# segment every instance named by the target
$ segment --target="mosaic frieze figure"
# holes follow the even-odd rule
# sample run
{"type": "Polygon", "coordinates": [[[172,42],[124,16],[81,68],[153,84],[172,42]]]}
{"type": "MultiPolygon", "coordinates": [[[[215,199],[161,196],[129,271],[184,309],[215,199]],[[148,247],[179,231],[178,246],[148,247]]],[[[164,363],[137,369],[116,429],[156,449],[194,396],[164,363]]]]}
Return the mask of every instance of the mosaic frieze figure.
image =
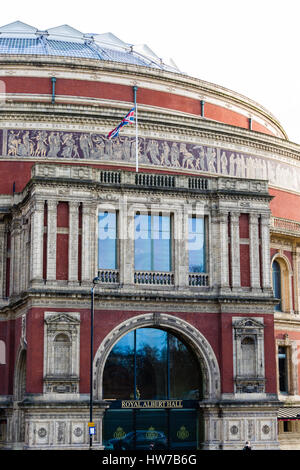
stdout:
{"type": "MultiPolygon", "coordinates": [[[[187,143],[151,138],[138,137],[138,156],[140,164],[160,166],[166,168],[185,169],[242,178],[261,179],[268,179],[271,185],[299,191],[300,185],[300,169],[296,162],[289,163],[269,158],[260,157],[226,149],[194,143],[187,143]]],[[[136,142],[135,137],[122,136],[111,140],[107,139],[104,135],[96,133],[89,133],[37,130],[21,130],[11,129],[4,132],[0,129],[0,145],[3,157],[20,157],[54,159],[76,159],[134,163],[136,159],[136,142]]]]}

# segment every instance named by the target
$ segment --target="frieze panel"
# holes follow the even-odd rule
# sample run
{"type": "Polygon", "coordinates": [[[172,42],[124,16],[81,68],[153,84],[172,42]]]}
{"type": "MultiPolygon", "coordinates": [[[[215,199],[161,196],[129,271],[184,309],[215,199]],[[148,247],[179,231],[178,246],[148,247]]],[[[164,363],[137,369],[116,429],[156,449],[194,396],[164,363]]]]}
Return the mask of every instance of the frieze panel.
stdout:
{"type": "MultiPolygon", "coordinates": [[[[270,158],[260,157],[232,150],[214,147],[197,143],[190,143],[153,138],[139,137],[139,165],[152,165],[176,169],[187,169],[215,174],[240,178],[261,179],[267,179],[272,185],[300,192],[300,170],[297,164],[280,162],[270,158]]],[[[105,135],[93,132],[86,132],[35,130],[8,129],[0,131],[0,149],[2,149],[2,156],[14,158],[20,157],[32,159],[81,160],[120,162],[135,164],[136,153],[135,137],[122,136],[112,140],[107,139],[105,135]]]]}

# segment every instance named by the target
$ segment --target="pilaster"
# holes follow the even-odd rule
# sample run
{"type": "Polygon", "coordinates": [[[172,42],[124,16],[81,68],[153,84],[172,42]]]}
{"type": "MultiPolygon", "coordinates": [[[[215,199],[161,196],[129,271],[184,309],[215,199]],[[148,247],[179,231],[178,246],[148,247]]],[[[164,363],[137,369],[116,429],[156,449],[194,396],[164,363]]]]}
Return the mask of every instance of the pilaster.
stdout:
{"type": "Polygon", "coordinates": [[[240,212],[230,212],[230,225],[231,247],[231,268],[232,284],[232,288],[240,288],[240,245],[239,224],[239,220],[240,212]]]}
{"type": "Polygon", "coordinates": [[[43,282],[43,243],[44,221],[44,201],[40,200],[35,200],[32,205],[31,222],[31,259],[30,280],[32,284],[39,284],[43,282]]]}
{"type": "Polygon", "coordinates": [[[57,200],[48,200],[47,203],[47,281],[56,281],[56,256],[57,234],[57,200]]]}
{"type": "Polygon", "coordinates": [[[261,247],[262,279],[262,286],[263,290],[267,289],[271,290],[270,266],[270,225],[269,227],[270,222],[270,218],[269,214],[262,214],[260,219],[261,223],[261,247]]]}
{"type": "Polygon", "coordinates": [[[258,219],[258,214],[254,213],[249,213],[249,232],[250,254],[250,271],[251,289],[260,289],[260,267],[259,246],[259,242],[258,219]]]}

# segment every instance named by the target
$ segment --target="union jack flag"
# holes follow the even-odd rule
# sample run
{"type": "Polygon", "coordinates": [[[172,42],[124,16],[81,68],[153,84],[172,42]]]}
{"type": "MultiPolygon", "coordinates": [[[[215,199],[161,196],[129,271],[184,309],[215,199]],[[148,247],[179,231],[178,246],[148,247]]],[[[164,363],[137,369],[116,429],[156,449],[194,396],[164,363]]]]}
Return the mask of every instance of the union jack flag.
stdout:
{"type": "Polygon", "coordinates": [[[135,117],[135,108],[134,106],[122,120],[118,126],[111,131],[109,133],[107,136],[108,139],[110,139],[118,136],[119,132],[120,129],[125,125],[134,123],[135,117]]]}

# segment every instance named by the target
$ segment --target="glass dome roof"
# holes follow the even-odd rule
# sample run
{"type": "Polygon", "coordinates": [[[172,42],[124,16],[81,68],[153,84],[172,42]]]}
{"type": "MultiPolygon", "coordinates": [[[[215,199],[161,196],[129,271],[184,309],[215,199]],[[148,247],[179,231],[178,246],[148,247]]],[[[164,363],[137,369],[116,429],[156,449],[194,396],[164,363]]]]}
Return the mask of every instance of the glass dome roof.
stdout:
{"type": "Polygon", "coordinates": [[[81,58],[110,61],[150,67],[173,72],[182,73],[173,61],[165,62],[161,59],[146,45],[135,45],[126,43],[121,40],[111,33],[97,34],[87,33],[83,33],[67,25],[60,26],[41,31],[34,27],[19,21],[0,27],[0,55],[37,55],[81,58]]]}

